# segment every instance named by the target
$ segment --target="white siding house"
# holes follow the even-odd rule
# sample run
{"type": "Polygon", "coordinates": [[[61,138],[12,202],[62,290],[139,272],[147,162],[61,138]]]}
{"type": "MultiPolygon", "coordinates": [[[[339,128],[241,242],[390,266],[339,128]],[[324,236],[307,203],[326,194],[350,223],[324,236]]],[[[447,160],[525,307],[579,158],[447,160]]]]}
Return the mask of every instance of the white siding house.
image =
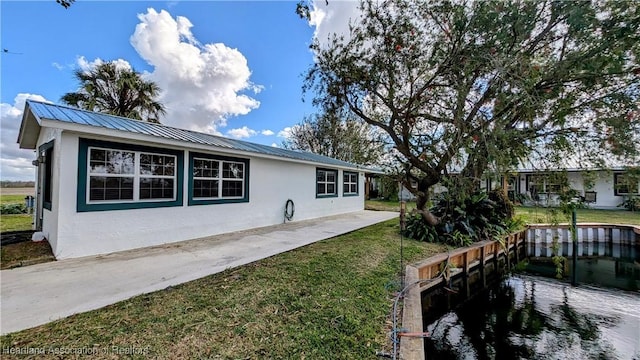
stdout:
{"type": "Polygon", "coordinates": [[[283,223],[286,200],[292,200],[295,205],[294,221],[364,210],[365,169],[353,164],[314,154],[287,150],[67,107],[28,100],[26,104],[18,141],[21,148],[37,149],[37,206],[35,226],[49,240],[56,258],[69,258],[106,253],[180,241],[218,234],[283,223]]]}

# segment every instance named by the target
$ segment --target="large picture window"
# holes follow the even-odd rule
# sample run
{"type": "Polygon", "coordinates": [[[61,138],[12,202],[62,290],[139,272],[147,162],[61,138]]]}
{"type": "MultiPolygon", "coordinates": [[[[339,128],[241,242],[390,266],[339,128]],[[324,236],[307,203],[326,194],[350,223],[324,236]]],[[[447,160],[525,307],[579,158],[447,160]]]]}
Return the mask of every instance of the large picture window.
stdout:
{"type": "Polygon", "coordinates": [[[343,171],[343,196],[358,196],[358,172],[353,172],[343,171]]]}
{"type": "Polygon", "coordinates": [[[84,139],[80,139],[79,163],[80,169],[78,181],[78,211],[91,211],[170,206],[182,205],[182,179],[183,157],[182,152],[149,147],[115,143],[84,139]]]}
{"type": "Polygon", "coordinates": [[[249,201],[249,185],[248,181],[249,159],[193,153],[190,156],[190,189],[189,204],[193,205],[238,202],[245,202],[249,201]]]}
{"type": "Polygon", "coordinates": [[[337,170],[327,169],[316,169],[316,197],[333,197],[337,196],[337,170]]]}

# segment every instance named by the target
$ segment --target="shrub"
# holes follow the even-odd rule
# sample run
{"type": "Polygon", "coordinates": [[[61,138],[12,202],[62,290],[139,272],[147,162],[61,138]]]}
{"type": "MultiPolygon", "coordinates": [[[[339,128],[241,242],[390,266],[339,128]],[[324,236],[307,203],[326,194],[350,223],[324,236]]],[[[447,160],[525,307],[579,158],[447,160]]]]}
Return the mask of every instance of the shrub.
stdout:
{"type": "Polygon", "coordinates": [[[640,211],[640,197],[638,196],[631,196],[629,197],[628,197],[620,204],[616,207],[621,207],[627,209],[625,210],[634,211],[640,211]]]}
{"type": "Polygon", "coordinates": [[[8,204],[0,204],[0,214],[6,215],[15,214],[23,214],[27,213],[27,210],[24,204],[18,203],[12,203],[8,204]]]}
{"type": "Polygon", "coordinates": [[[476,241],[495,238],[520,225],[518,221],[512,221],[514,210],[512,203],[507,199],[501,191],[495,191],[488,194],[484,192],[477,192],[466,198],[460,199],[447,195],[442,197],[430,211],[440,218],[440,223],[434,227],[426,224],[420,216],[410,216],[407,220],[407,225],[403,235],[420,241],[433,242],[440,242],[456,246],[464,246],[476,241]]]}

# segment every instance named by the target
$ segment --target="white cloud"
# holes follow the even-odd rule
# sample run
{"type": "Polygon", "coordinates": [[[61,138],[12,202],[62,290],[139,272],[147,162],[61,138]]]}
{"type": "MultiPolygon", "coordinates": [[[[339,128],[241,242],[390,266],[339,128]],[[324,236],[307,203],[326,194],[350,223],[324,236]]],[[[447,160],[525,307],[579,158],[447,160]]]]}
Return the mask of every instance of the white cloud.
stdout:
{"type": "Polygon", "coordinates": [[[248,138],[257,134],[257,131],[251,129],[246,126],[241,127],[243,128],[238,128],[230,130],[226,133],[230,136],[237,139],[248,138]]]}
{"type": "Polygon", "coordinates": [[[271,147],[279,148],[279,145],[274,142],[274,143],[271,144],[271,147]]]}
{"type": "Polygon", "coordinates": [[[31,163],[35,156],[34,150],[20,149],[17,140],[26,99],[31,99],[45,102],[49,102],[45,98],[39,95],[20,93],[14,98],[14,104],[0,103],[0,178],[3,180],[35,180],[35,169],[31,163]]]}
{"type": "Polygon", "coordinates": [[[265,136],[270,136],[274,135],[274,132],[272,130],[266,129],[267,130],[263,130],[262,129],[261,134],[265,136]]]}
{"type": "MultiPolygon", "coordinates": [[[[77,60],[78,65],[84,72],[91,70],[97,66],[102,64],[106,62],[99,58],[92,61],[87,61],[84,56],[80,56],[77,60]]],[[[125,60],[120,59],[109,61],[115,63],[117,69],[127,70],[131,70],[132,68],[129,62],[125,60]]]]}
{"type": "Polygon", "coordinates": [[[54,62],[53,61],[52,66],[58,70],[62,70],[65,69],[65,66],[60,64],[56,62],[54,62]]]}
{"type": "Polygon", "coordinates": [[[315,28],[314,37],[319,41],[321,45],[328,45],[328,40],[332,34],[344,35],[347,40],[349,33],[349,22],[357,19],[361,14],[358,1],[329,1],[328,3],[324,0],[314,0],[311,7],[309,25],[315,28]]]}
{"type": "MultiPolygon", "coordinates": [[[[285,127],[284,129],[278,132],[277,136],[283,138],[287,139],[291,136],[292,128],[293,127],[285,127]]],[[[298,125],[293,125],[296,126],[298,125]]]]}
{"type": "Polygon", "coordinates": [[[257,93],[263,88],[249,81],[251,73],[246,58],[236,49],[232,49],[221,43],[210,43],[202,45],[191,32],[192,23],[186,17],[178,16],[174,18],[165,10],[158,12],[150,7],[146,13],[137,15],[140,21],[130,39],[131,43],[141,57],[154,67],[154,71],[145,75],[163,89],[160,100],[167,108],[167,114],[162,121],[168,125],[219,134],[217,128],[226,126],[226,121],[229,117],[246,114],[260,105],[258,101],[242,93],[246,91],[257,93]]]}

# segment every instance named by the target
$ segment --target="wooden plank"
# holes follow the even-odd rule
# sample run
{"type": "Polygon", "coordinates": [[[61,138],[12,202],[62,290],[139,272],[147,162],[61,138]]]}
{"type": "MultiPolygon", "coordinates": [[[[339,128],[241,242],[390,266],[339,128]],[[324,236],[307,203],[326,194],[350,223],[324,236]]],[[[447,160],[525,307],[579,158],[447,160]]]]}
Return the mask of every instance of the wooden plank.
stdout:
{"type": "MultiPolygon", "coordinates": [[[[402,319],[402,328],[407,330],[407,332],[418,333],[423,331],[421,293],[421,288],[418,286],[413,286],[408,289],[405,294],[404,301],[402,319]]],[[[424,346],[423,338],[417,337],[410,337],[400,336],[400,347],[399,351],[400,359],[425,359],[424,346]]],[[[418,269],[409,265],[405,269],[405,284],[411,284],[419,280],[418,273],[418,269]]]]}

